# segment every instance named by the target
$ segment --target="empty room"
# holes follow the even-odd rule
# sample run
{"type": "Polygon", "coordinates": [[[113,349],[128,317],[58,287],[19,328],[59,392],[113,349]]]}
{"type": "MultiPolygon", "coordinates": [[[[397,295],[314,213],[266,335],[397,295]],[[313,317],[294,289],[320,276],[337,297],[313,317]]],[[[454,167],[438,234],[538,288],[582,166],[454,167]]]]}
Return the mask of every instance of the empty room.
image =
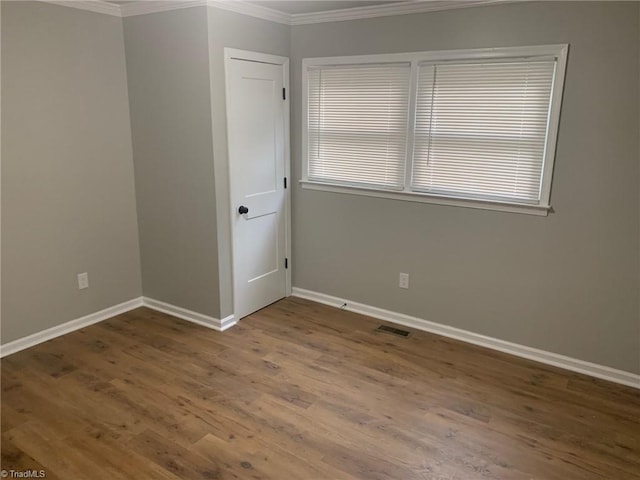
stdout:
{"type": "Polygon", "coordinates": [[[0,253],[1,477],[58,479],[427,480],[640,480],[640,1],[217,0],[0,0],[0,253]]]}

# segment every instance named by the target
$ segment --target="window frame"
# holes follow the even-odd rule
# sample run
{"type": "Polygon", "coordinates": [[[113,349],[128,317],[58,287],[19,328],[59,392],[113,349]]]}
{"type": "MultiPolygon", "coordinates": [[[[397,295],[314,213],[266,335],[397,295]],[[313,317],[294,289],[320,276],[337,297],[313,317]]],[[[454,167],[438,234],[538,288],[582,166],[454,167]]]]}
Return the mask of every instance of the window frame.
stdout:
{"type": "Polygon", "coordinates": [[[561,106],[569,45],[565,44],[550,45],[433,51],[391,54],[306,58],[302,60],[302,176],[299,182],[304,189],[369,196],[399,200],[520,213],[546,216],[551,209],[550,198],[561,106]],[[508,201],[477,199],[412,191],[411,187],[417,100],[418,65],[422,63],[429,62],[517,59],[551,56],[556,58],[556,66],[550,100],[548,131],[545,146],[541,178],[540,201],[536,204],[508,201]],[[308,68],[319,66],[377,64],[392,63],[397,62],[410,62],[411,66],[410,78],[408,131],[406,147],[404,190],[392,191],[363,186],[349,186],[309,180],[308,173],[308,68]]]}

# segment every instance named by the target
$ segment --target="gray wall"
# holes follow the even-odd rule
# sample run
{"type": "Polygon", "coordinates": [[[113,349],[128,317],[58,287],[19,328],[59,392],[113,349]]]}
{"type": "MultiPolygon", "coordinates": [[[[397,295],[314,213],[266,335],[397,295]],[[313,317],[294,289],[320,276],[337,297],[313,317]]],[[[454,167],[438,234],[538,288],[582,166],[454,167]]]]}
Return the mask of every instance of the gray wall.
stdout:
{"type": "Polygon", "coordinates": [[[292,178],[300,178],[300,70],[303,57],[557,43],[571,43],[552,198],[555,213],[545,218],[302,190],[293,182],[294,285],[633,372],[640,372],[640,288],[639,119],[640,5],[633,3],[531,3],[493,6],[405,16],[289,27],[205,6],[122,19],[79,10],[33,2],[2,2],[2,251],[3,343],[141,295],[140,252],[145,295],[221,319],[232,313],[231,264],[223,48],[232,47],[292,57],[292,178]],[[138,242],[122,24],[126,43],[140,246],[138,242]],[[91,288],[78,292],[75,273],[89,271],[91,288]],[[399,271],[411,273],[411,290],[397,289],[399,271]]]}
{"type": "Polygon", "coordinates": [[[290,27],[207,6],[209,25],[209,50],[210,54],[213,130],[213,138],[216,179],[216,202],[218,222],[218,239],[220,303],[220,319],[233,313],[232,282],[232,269],[230,219],[231,209],[228,184],[229,175],[228,171],[224,58],[224,48],[228,47],[289,57],[289,41],[290,27]]]}
{"type": "Polygon", "coordinates": [[[2,343],[8,342],[139,296],[141,288],[131,146],[122,25],[119,18],[48,4],[32,2],[2,2],[2,250],[2,343]],[[90,289],[78,291],[76,273],[89,272],[90,289]]]}
{"type": "Polygon", "coordinates": [[[218,318],[220,308],[217,255],[217,241],[212,134],[210,102],[207,17],[205,6],[124,18],[124,27],[129,90],[142,270],[143,290],[145,296],[218,318]]]}
{"type": "Polygon", "coordinates": [[[227,145],[224,66],[224,47],[230,47],[288,56],[289,27],[210,7],[199,7],[125,18],[124,24],[131,116],[144,295],[165,302],[218,318],[223,318],[233,313],[227,145]]]}
{"type": "Polygon", "coordinates": [[[300,178],[301,60],[306,57],[503,46],[570,43],[570,50],[551,202],[556,211],[547,218],[304,190],[297,185],[293,192],[293,270],[295,286],[318,291],[510,341],[633,372],[640,373],[639,266],[639,96],[639,3],[542,2],[482,7],[412,15],[292,27],[292,147],[295,178],[300,178]],[[403,291],[397,287],[399,271],[411,274],[411,288],[403,291]]]}

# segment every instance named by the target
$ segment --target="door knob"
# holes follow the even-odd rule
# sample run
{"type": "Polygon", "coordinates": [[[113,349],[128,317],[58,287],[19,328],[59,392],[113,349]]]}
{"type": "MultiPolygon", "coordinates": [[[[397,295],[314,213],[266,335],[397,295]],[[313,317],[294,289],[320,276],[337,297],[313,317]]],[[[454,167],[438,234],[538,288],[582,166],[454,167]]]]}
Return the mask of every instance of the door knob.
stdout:
{"type": "Polygon", "coordinates": [[[249,209],[248,208],[244,206],[240,206],[238,210],[239,214],[244,214],[248,213],[249,209]]]}

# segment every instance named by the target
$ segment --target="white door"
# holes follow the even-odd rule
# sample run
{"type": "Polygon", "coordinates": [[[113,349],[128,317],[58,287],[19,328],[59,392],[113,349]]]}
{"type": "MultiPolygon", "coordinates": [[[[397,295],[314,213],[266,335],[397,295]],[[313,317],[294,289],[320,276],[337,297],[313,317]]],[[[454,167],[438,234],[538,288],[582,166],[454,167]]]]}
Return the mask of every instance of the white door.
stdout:
{"type": "Polygon", "coordinates": [[[288,151],[285,140],[289,138],[285,131],[285,116],[287,104],[284,99],[285,65],[238,59],[227,55],[226,63],[228,135],[232,218],[234,297],[234,314],[237,320],[286,296],[287,288],[286,252],[288,248],[287,241],[287,207],[285,155],[288,151]]]}

